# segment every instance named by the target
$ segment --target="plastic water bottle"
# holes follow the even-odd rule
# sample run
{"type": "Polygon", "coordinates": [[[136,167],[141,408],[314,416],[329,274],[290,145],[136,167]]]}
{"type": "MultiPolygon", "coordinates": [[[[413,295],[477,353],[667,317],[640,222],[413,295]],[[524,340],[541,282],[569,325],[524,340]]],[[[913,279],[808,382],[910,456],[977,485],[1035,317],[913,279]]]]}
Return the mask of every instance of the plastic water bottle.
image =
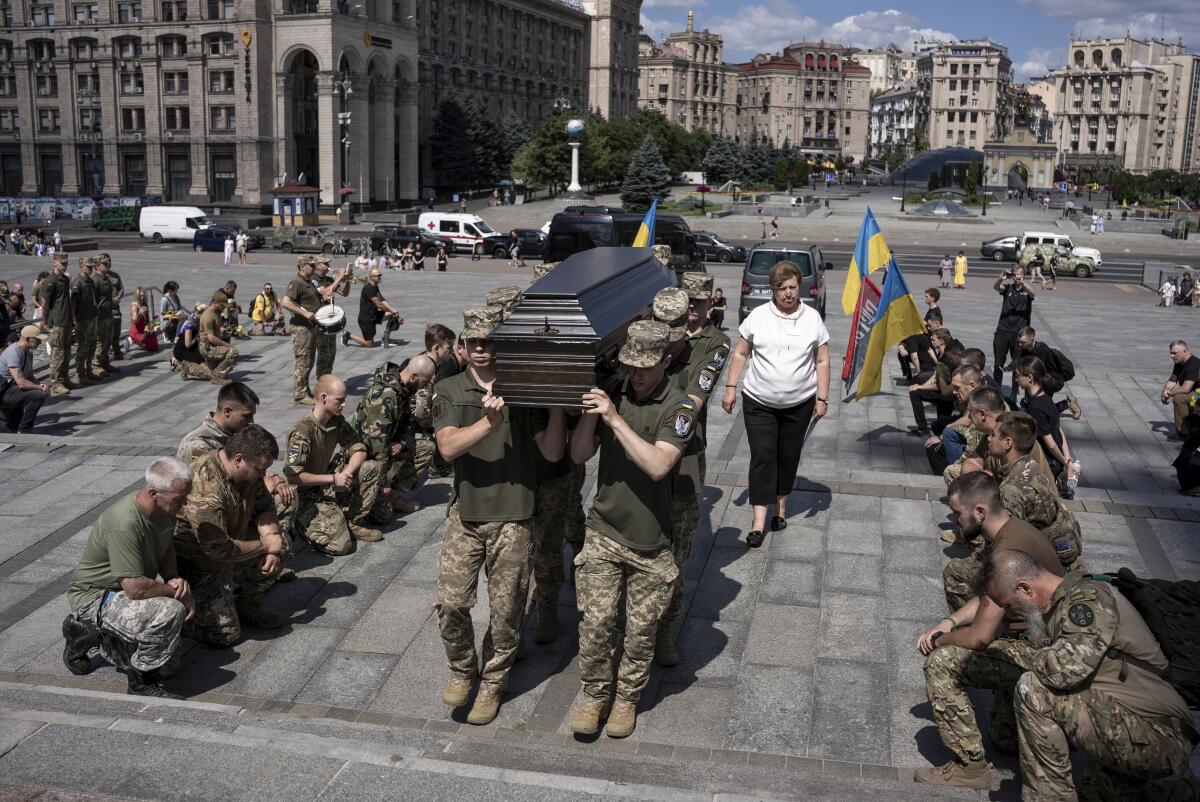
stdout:
{"type": "Polygon", "coordinates": [[[1080,461],[1076,459],[1071,462],[1072,471],[1067,481],[1067,487],[1072,496],[1075,494],[1079,483],[1079,478],[1081,474],[1081,465],[1080,461]]]}

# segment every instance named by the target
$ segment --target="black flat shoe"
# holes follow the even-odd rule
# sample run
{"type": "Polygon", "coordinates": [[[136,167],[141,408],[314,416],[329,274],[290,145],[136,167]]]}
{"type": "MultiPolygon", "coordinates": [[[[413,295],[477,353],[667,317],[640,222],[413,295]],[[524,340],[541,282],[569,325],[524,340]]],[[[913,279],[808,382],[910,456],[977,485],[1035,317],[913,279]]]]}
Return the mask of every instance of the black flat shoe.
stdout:
{"type": "Polygon", "coordinates": [[[765,535],[763,531],[759,530],[751,530],[747,536],[747,545],[752,548],[757,548],[761,546],[765,539],[765,535]]]}
{"type": "Polygon", "coordinates": [[[783,516],[772,516],[771,525],[771,531],[781,531],[787,527],[787,521],[783,516]]]}

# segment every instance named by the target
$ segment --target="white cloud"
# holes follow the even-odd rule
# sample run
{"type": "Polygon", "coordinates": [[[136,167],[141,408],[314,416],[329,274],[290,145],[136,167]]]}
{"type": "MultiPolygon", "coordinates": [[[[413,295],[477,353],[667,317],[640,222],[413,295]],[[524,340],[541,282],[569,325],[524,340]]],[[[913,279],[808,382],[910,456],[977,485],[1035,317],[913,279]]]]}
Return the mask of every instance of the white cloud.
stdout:
{"type": "Polygon", "coordinates": [[[704,6],[707,0],[643,0],[641,6],[643,9],[648,8],[669,8],[692,9],[704,6]]]}
{"type": "Polygon", "coordinates": [[[1026,5],[1049,17],[1072,20],[1072,34],[1086,38],[1107,36],[1120,37],[1127,34],[1139,39],[1161,38],[1172,43],[1181,38],[1194,47],[1200,44],[1200,17],[1195,13],[1195,0],[1139,0],[1135,6],[1126,0],[1020,0],[1026,5]]]}
{"type": "Polygon", "coordinates": [[[955,34],[922,25],[922,19],[895,9],[889,9],[884,11],[870,11],[845,17],[827,28],[826,39],[862,48],[881,48],[893,43],[903,49],[909,49],[914,39],[932,39],[936,40],[957,39],[955,34]]]}
{"type": "Polygon", "coordinates": [[[1049,69],[1056,68],[1062,65],[1065,50],[1035,48],[1028,51],[1023,61],[1016,61],[1014,56],[1014,64],[1013,68],[1017,81],[1025,81],[1032,77],[1044,75],[1049,69]]]}

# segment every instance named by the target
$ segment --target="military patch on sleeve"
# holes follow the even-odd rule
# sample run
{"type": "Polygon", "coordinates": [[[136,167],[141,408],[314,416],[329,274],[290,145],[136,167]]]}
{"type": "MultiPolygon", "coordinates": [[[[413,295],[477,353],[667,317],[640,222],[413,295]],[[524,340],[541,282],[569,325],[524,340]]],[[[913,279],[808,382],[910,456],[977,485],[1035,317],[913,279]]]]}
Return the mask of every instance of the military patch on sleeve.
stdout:
{"type": "Polygon", "coordinates": [[[301,450],[298,446],[290,445],[288,448],[288,463],[293,464],[299,463],[301,460],[301,450]]]}
{"type": "Polygon", "coordinates": [[[707,392],[711,391],[715,380],[714,373],[709,369],[704,369],[699,375],[697,381],[699,386],[702,391],[707,392]]]}
{"type": "Polygon", "coordinates": [[[1068,615],[1069,620],[1078,627],[1087,627],[1091,626],[1094,620],[1094,615],[1092,609],[1086,603],[1075,603],[1069,608],[1068,615]]]}
{"type": "Polygon", "coordinates": [[[446,413],[446,402],[443,397],[435,395],[432,400],[431,411],[434,420],[438,420],[444,417],[446,413]]]}
{"type": "Polygon", "coordinates": [[[679,437],[683,438],[689,436],[692,430],[694,423],[694,417],[691,412],[681,411],[676,414],[673,427],[675,434],[679,437]]]}
{"type": "Polygon", "coordinates": [[[714,371],[718,371],[722,368],[726,361],[728,348],[724,347],[714,353],[709,365],[714,371]]]}

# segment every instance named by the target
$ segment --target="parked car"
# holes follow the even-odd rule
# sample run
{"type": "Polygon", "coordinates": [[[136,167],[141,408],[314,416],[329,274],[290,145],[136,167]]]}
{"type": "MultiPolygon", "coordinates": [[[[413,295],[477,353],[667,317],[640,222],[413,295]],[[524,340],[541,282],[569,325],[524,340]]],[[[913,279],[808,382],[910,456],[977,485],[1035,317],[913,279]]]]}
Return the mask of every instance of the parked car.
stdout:
{"type": "Polygon", "coordinates": [[[454,243],[456,251],[460,253],[470,253],[477,245],[481,254],[492,254],[500,259],[507,253],[507,236],[495,230],[477,215],[466,213],[424,212],[419,215],[419,226],[423,231],[454,243]]]}
{"type": "MultiPolygon", "coordinates": [[[[520,256],[525,257],[541,258],[547,236],[540,229],[517,228],[520,256]]],[[[509,253],[499,254],[493,249],[493,256],[497,258],[508,257],[509,253]]]]}
{"type": "Polygon", "coordinates": [[[1016,261],[1019,253],[1017,236],[1006,236],[983,242],[981,246],[981,256],[998,262],[1005,261],[1016,261]]]}
{"type": "Polygon", "coordinates": [[[797,265],[801,272],[800,301],[818,311],[824,319],[826,306],[826,287],[824,271],[832,268],[832,264],[825,261],[821,249],[817,246],[800,243],[761,243],[754,246],[748,256],[743,273],[739,305],[739,320],[744,320],[753,309],[771,300],[772,291],[767,278],[770,270],[779,261],[789,261],[797,265]]]}
{"type": "Polygon", "coordinates": [[[697,247],[703,252],[705,260],[716,260],[724,263],[745,261],[747,252],[745,247],[729,243],[716,234],[704,231],[694,231],[693,236],[697,247]]]}
{"type": "Polygon", "coordinates": [[[143,208],[139,218],[139,231],[141,238],[150,237],[156,244],[167,240],[176,240],[192,242],[195,232],[211,225],[204,212],[197,207],[179,206],[149,206],[143,208]]]}
{"type": "Polygon", "coordinates": [[[369,238],[372,251],[380,251],[385,244],[395,250],[400,250],[410,244],[418,244],[427,257],[435,257],[439,247],[444,247],[448,255],[454,254],[455,250],[454,242],[428,233],[419,228],[415,228],[386,225],[376,225],[369,238]]]}
{"type": "Polygon", "coordinates": [[[1096,268],[1101,267],[1102,261],[1100,252],[1094,248],[1075,245],[1069,235],[1053,232],[1025,232],[1018,238],[1017,249],[1018,254],[1027,245],[1053,245],[1070,249],[1071,255],[1077,259],[1088,260],[1096,268]]]}
{"type": "MultiPolygon", "coordinates": [[[[601,207],[572,207],[553,216],[543,252],[544,261],[559,262],[576,253],[598,247],[626,246],[631,245],[643,220],[644,215],[601,207]]],[[[702,259],[686,221],[679,215],[659,215],[656,219],[654,244],[670,244],[674,256],[685,262],[702,259]]]]}
{"type": "MultiPolygon", "coordinates": [[[[226,234],[232,234],[235,239],[243,229],[238,225],[217,224],[205,229],[196,231],[193,241],[193,248],[194,252],[213,251],[223,251],[226,234]]],[[[265,247],[265,238],[259,234],[246,230],[247,238],[247,251],[265,247]]]]}
{"type": "Polygon", "coordinates": [[[285,226],[276,226],[273,232],[273,246],[285,253],[300,252],[319,252],[329,254],[335,250],[336,243],[341,242],[344,252],[349,252],[352,246],[349,240],[339,236],[329,228],[316,226],[307,227],[285,226]]]}

